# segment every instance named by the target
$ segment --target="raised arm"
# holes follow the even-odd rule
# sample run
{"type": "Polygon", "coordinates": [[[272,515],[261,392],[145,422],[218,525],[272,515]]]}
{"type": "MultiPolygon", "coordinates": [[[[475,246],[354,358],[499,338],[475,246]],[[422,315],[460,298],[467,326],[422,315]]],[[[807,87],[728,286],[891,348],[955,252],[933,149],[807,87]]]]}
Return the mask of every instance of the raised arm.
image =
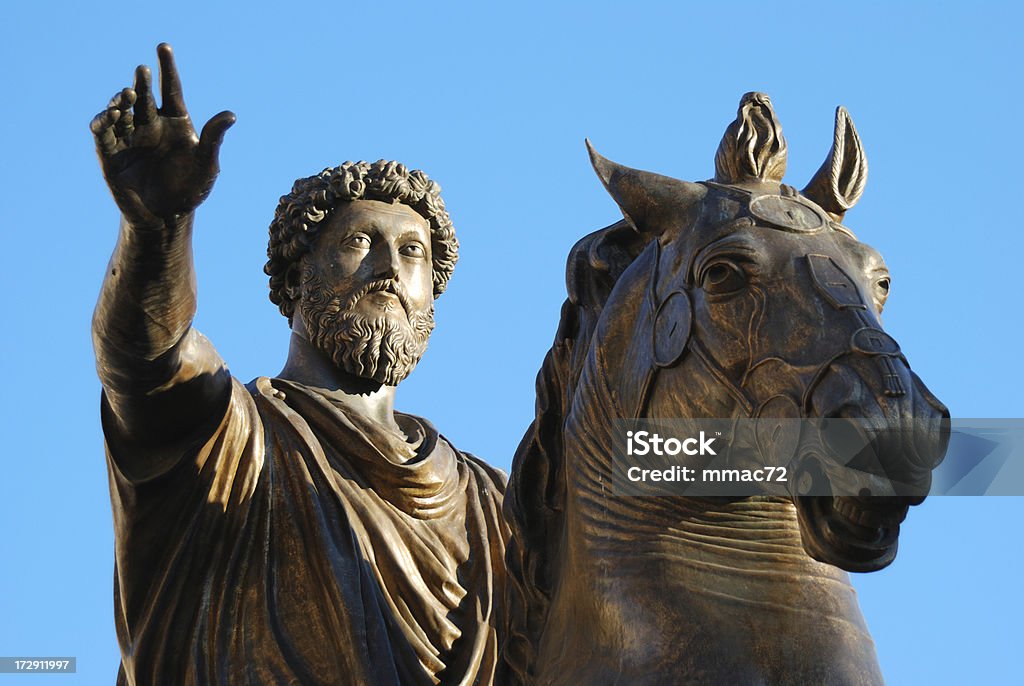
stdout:
{"type": "Polygon", "coordinates": [[[119,91],[91,124],[104,177],[122,214],[119,238],[105,277],[92,324],[97,368],[116,427],[118,438],[134,443],[158,443],[191,437],[223,403],[230,386],[230,376],[210,343],[190,326],[196,310],[196,290],[191,241],[194,211],[209,194],[219,169],[218,152],[226,130],[236,121],[233,113],[225,111],[212,118],[197,137],[186,109],[171,47],[162,43],[158,48],[162,105],[158,110],[151,87],[150,69],[141,65],[136,70],[134,87],[119,91]]]}

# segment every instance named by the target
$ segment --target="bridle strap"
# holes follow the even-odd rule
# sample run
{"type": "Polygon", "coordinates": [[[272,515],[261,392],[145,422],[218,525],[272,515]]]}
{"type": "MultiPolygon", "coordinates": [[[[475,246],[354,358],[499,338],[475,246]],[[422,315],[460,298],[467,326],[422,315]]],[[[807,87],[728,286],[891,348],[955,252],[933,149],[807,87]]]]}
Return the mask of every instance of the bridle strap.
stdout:
{"type": "MultiPolygon", "coordinates": [[[[897,343],[887,334],[876,326],[866,314],[867,309],[852,279],[828,255],[806,255],[813,283],[833,307],[841,312],[852,311],[862,326],[853,333],[846,348],[837,352],[819,365],[803,390],[799,405],[802,411],[809,416],[813,393],[834,363],[847,355],[858,354],[875,358],[884,386],[884,393],[891,397],[903,397],[907,392],[892,359],[899,359],[910,368],[897,343]]],[[[699,339],[690,331],[683,351],[694,354],[718,383],[722,385],[750,419],[758,405],[743,388],[733,382],[699,339]]],[[[684,355],[680,355],[672,364],[660,364],[654,358],[645,374],[632,419],[638,419],[644,416],[657,376],[662,368],[674,366],[684,355]]],[[[652,313],[652,344],[655,333],[656,316],[663,302],[659,302],[656,291],[661,245],[655,242],[654,264],[647,294],[652,313]]],[[[684,289],[687,298],[689,289],[684,289]]]]}

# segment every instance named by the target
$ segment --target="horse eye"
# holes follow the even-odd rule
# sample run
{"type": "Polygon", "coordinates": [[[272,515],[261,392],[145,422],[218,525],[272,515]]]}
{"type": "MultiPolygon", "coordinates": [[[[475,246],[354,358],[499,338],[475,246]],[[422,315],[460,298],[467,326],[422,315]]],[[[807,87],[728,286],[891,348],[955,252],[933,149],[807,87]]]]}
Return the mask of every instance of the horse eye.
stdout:
{"type": "Polygon", "coordinates": [[[884,277],[877,280],[874,285],[875,289],[874,298],[876,308],[880,314],[881,313],[889,295],[890,285],[890,281],[889,277],[884,277]]]}
{"type": "Polygon", "coordinates": [[[704,269],[701,278],[701,287],[709,293],[722,294],[735,291],[745,286],[746,282],[745,274],[736,266],[726,262],[717,262],[704,269]]]}

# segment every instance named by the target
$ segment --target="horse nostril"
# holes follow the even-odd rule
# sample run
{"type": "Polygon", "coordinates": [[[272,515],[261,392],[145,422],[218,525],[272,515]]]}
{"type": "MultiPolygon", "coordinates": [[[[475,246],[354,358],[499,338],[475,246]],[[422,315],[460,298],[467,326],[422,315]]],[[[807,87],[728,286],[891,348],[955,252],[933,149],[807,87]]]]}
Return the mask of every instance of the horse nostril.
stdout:
{"type": "Polygon", "coordinates": [[[813,416],[825,418],[837,418],[843,416],[848,406],[854,406],[855,412],[861,416],[877,413],[863,406],[865,401],[872,402],[869,394],[865,393],[862,381],[856,372],[845,364],[832,363],[810,389],[809,409],[813,411],[813,416]]]}
{"type": "Polygon", "coordinates": [[[855,467],[853,462],[857,455],[861,455],[866,447],[870,444],[870,438],[853,421],[839,417],[822,420],[820,427],[822,439],[829,450],[845,464],[855,467]]]}

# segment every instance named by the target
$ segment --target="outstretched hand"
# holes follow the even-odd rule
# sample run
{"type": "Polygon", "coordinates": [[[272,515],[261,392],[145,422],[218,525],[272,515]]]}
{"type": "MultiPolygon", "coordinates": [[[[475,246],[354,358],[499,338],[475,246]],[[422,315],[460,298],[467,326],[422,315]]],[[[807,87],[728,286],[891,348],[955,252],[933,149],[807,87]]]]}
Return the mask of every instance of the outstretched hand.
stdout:
{"type": "Polygon", "coordinates": [[[134,87],[124,89],[115,94],[105,110],[96,115],[91,124],[104,177],[122,213],[131,224],[138,226],[160,226],[178,216],[193,212],[209,195],[219,170],[218,153],[226,131],[237,119],[231,111],[224,111],[210,118],[198,137],[185,106],[179,77],[170,45],[163,43],[157,47],[160,69],[161,106],[157,108],[151,85],[151,71],[143,64],[136,68],[134,87]]]}

